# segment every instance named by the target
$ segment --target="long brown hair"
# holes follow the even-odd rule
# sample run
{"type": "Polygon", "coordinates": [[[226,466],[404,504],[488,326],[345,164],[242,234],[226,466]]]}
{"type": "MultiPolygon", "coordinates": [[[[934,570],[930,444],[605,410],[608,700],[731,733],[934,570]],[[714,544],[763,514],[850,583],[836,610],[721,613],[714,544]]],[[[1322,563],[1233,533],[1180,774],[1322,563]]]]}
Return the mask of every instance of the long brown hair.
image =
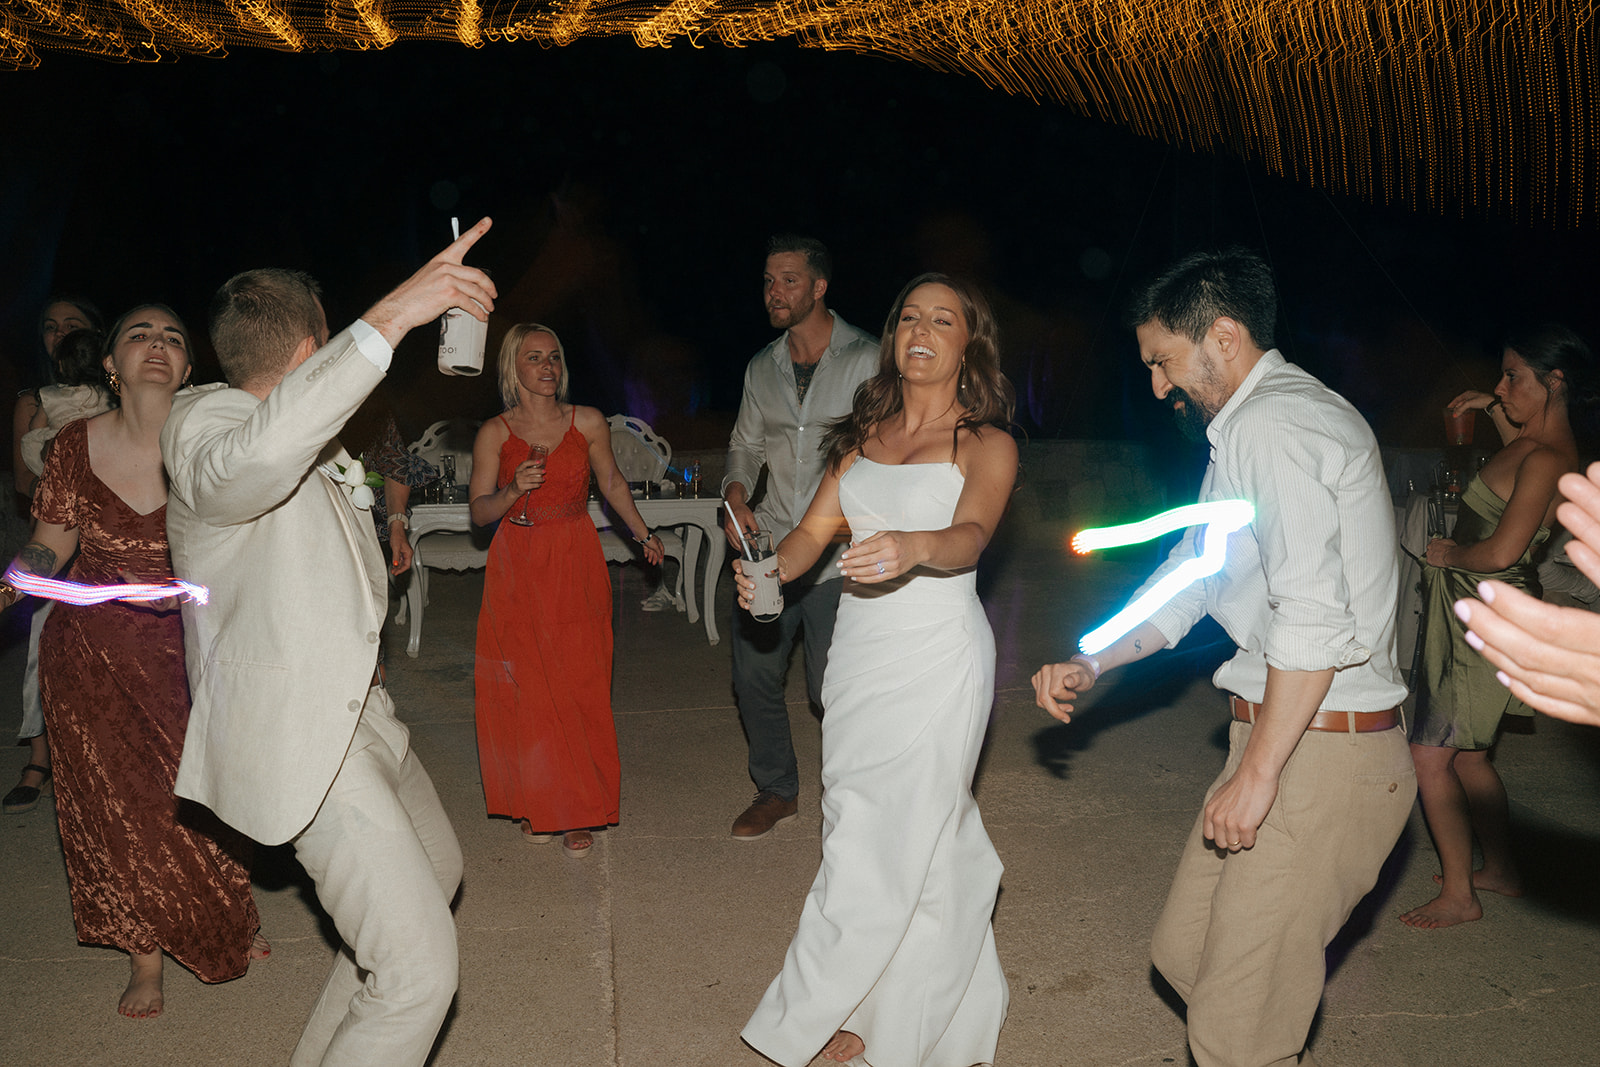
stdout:
{"type": "Polygon", "coordinates": [[[998,326],[988,301],[977,287],[938,272],[919,274],[905,285],[889,310],[881,336],[879,370],[856,389],[851,413],[831,423],[821,443],[830,469],[837,471],[844,460],[861,450],[882,422],[901,411],[904,405],[902,381],[895,357],[895,335],[901,310],[910,294],[922,284],[943,284],[956,294],[969,331],[962,375],[958,381],[957,402],[963,409],[952,436],[952,460],[961,429],[979,432],[984,425],[1009,430],[1014,412],[1014,389],[999,367],[998,326]]]}

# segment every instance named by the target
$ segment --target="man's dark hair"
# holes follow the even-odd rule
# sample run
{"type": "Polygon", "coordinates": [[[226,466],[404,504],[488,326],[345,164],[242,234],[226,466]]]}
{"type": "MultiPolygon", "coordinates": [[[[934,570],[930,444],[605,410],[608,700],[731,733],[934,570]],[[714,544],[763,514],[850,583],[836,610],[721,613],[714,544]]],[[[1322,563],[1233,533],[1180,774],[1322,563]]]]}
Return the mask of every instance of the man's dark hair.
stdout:
{"type": "Polygon", "coordinates": [[[825,245],[817,239],[791,233],[781,233],[771,237],[768,242],[767,256],[786,253],[801,253],[805,256],[808,269],[814,277],[831,282],[832,268],[831,255],[825,245]]]}
{"type": "Polygon", "coordinates": [[[1275,345],[1277,298],[1270,270],[1258,254],[1239,246],[1215,251],[1194,253],[1180,260],[1144,287],[1130,302],[1126,315],[1127,324],[1134,329],[1151,322],[1199,344],[1217,318],[1227,316],[1244,326],[1259,349],[1272,349],[1275,345]]]}
{"type": "Polygon", "coordinates": [[[212,300],[209,317],[210,336],[224,374],[231,386],[242,387],[256,380],[280,375],[304,337],[317,335],[326,326],[318,301],[321,290],[316,280],[304,272],[267,267],[241,273],[226,281],[212,300]]]}

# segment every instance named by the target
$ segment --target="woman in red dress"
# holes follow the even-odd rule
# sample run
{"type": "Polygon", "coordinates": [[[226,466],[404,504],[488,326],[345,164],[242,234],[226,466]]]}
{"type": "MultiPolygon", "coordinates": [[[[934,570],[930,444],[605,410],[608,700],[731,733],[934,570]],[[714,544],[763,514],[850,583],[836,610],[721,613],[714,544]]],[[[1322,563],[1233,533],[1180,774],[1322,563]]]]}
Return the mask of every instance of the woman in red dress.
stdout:
{"type": "Polygon", "coordinates": [[[488,813],[517,819],[528,840],[547,841],[560,834],[568,854],[584,855],[593,843],[592,831],[619,821],[620,769],[610,698],[612,659],[612,590],[596,530],[586,511],[591,469],[604,496],[652,565],[662,561],[663,547],[641,518],[611,450],[609,424],[597,409],[567,403],[568,374],[563,347],[551,329],[535,324],[518,324],[507,335],[498,356],[500,389],[506,412],[484,424],[476,437],[470,486],[472,521],[483,526],[502,520],[490,547],[476,642],[476,717],[481,769],[488,813]]]}
{"type": "MultiPolygon", "coordinates": [[[[153,604],[57,605],[44,628],[40,648],[40,676],[45,721],[53,752],[58,816],[78,940],[120,948],[130,954],[132,976],[118,1003],[121,1014],[143,1019],[161,1014],[163,950],[208,983],[242,976],[250,959],[267,953],[250,887],[248,841],[197,805],[181,802],[172,794],[190,709],[180,616],[172,600],[153,604]]],[[[49,577],[71,558],[67,579],[92,585],[169,580],[173,577],[165,527],[167,490],[158,440],[174,396],[191,371],[187,330],[170,308],[146,304],[125,314],[107,336],[106,372],[120,406],[92,418],[68,423],[57,436],[35,495],[33,537],[15,562],[18,569],[49,577]]],[[[0,583],[0,605],[16,602],[18,591],[0,583]]]]}

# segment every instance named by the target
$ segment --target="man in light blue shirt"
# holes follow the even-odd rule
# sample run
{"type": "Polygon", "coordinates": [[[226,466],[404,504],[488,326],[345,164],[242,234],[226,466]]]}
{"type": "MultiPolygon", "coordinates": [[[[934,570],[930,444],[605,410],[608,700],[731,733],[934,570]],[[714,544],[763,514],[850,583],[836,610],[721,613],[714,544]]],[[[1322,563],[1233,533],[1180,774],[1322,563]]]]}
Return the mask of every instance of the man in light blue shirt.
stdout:
{"type": "MultiPolygon", "coordinates": [[[[1326,947],[1373,885],[1411,810],[1417,782],[1397,707],[1406,694],[1394,661],[1397,572],[1393,515],[1377,443],[1362,416],[1342,398],[1273,348],[1277,301],[1269,270],[1255,254],[1236,249],[1183,259],[1143,290],[1130,314],[1156,397],[1168,403],[1187,434],[1211,445],[1201,501],[1242,499],[1255,506],[1254,520],[1229,538],[1223,570],[1182,590],[1141,624],[1103,650],[1043,667],[1034,678],[1038,703],[1062,721],[1103,672],[1175,644],[1207,613],[1217,620],[1239,648],[1213,679],[1230,697],[1230,754],[1193,825],[1151,944],[1154,964],[1186,1002],[1190,1050],[1199,1067],[1305,1067],[1316,1062],[1305,1041],[1324,988],[1326,947]]],[[[1189,532],[1140,592],[1202,552],[1200,528],[1189,532]]]]}
{"type": "MultiPolygon", "coordinates": [[[[732,550],[740,551],[738,528],[769,530],[775,545],[800,522],[825,472],[820,443],[829,423],[849,412],[857,386],[878,370],[879,342],[828,310],[824,301],[831,274],[831,257],[820,241],[791,234],[775,236],[769,243],[763,283],[764,303],[772,326],[785,331],[753,358],[746,370],[741,408],[731,437],[722,493],[735,518],[724,523],[732,550]],[[767,474],[763,494],[750,505],[764,466],[767,474]]],[[[842,546],[820,559],[810,573],[784,585],[785,609],[776,622],[760,623],[735,605],[732,629],[733,683],[750,750],[749,770],[758,792],[733,825],[732,836],[742,841],[761,837],[797,812],[798,775],[785,698],[785,671],[796,638],[804,636],[808,696],[820,707],[821,686],[841,587],[835,563],[842,546]]]]}

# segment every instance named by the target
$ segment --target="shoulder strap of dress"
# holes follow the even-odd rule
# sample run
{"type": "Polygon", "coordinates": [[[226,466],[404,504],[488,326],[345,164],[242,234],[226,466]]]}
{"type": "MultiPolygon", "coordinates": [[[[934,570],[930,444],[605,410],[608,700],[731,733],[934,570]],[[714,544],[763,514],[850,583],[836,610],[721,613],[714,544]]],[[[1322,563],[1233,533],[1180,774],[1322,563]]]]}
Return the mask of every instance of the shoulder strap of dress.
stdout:
{"type": "Polygon", "coordinates": [[[572,408],[571,417],[569,425],[569,429],[575,428],[576,404],[572,404],[572,408]]]}
{"type": "Polygon", "coordinates": [[[505,424],[508,434],[512,432],[509,422],[504,412],[503,412],[497,417],[505,424]]]}

